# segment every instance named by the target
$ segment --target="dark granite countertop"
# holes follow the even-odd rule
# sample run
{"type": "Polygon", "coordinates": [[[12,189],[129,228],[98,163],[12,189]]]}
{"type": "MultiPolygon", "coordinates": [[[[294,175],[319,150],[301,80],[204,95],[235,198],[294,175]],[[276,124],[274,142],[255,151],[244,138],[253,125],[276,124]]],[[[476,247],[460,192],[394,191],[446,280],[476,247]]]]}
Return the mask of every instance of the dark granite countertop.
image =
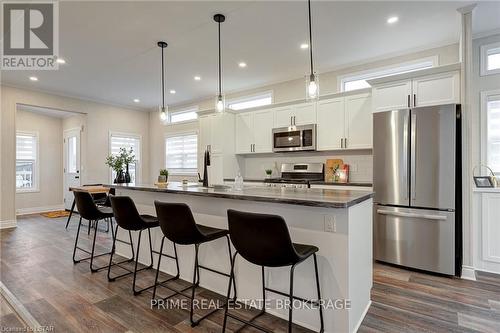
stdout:
{"type": "Polygon", "coordinates": [[[182,194],[189,195],[253,201],[299,205],[308,206],[334,208],[347,208],[369,199],[373,197],[373,192],[369,191],[358,191],[326,189],[304,189],[282,188],[260,187],[245,186],[241,191],[235,190],[228,186],[224,187],[206,188],[195,183],[191,183],[186,186],[179,182],[173,182],[164,187],[159,187],[155,185],[145,184],[120,184],[104,185],[111,188],[153,192],[182,194]]]}

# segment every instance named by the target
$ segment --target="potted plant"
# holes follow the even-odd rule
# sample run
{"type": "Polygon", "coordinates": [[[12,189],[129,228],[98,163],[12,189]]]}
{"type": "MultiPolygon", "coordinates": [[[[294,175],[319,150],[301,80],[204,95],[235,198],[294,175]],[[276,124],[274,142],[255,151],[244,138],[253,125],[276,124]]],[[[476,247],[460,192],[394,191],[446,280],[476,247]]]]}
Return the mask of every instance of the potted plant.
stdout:
{"type": "Polygon", "coordinates": [[[119,155],[121,158],[126,168],[125,175],[125,182],[130,184],[131,180],[131,179],[129,171],[129,164],[135,162],[135,155],[133,154],[133,150],[131,147],[127,152],[127,148],[120,148],[120,152],[119,155]]]}
{"type": "Polygon", "coordinates": [[[120,155],[110,155],[106,158],[106,162],[105,164],[110,167],[114,171],[116,175],[115,178],[113,182],[116,183],[125,183],[125,177],[123,171],[123,161],[120,155]]]}
{"type": "Polygon", "coordinates": [[[265,170],[266,176],[266,178],[271,178],[272,173],[272,169],[267,169],[265,170]]]}
{"type": "Polygon", "coordinates": [[[159,171],[160,175],[158,177],[158,183],[167,183],[168,179],[168,170],[164,169],[162,169],[159,171]]]}

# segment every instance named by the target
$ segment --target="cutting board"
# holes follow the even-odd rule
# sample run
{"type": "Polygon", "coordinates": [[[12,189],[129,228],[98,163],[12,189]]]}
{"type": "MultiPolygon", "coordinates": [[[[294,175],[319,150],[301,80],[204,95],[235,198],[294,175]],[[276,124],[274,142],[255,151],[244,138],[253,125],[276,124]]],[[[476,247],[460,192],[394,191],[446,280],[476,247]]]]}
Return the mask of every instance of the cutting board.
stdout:
{"type": "Polygon", "coordinates": [[[332,180],[333,174],[333,170],[335,170],[338,166],[342,166],[343,164],[343,160],[341,159],[328,159],[326,160],[325,171],[325,180],[326,182],[330,182],[332,180]]]}

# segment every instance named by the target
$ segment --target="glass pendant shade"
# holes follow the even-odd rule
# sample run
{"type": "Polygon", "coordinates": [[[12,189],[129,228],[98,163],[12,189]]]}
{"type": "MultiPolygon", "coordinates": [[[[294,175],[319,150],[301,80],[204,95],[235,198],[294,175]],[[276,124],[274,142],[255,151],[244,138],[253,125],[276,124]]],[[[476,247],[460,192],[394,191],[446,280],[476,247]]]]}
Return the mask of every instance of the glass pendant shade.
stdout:
{"type": "Polygon", "coordinates": [[[225,108],[225,96],[222,94],[218,94],[215,99],[215,110],[218,112],[224,112],[225,108]]]}
{"type": "Polygon", "coordinates": [[[160,120],[164,123],[168,123],[169,121],[169,117],[168,106],[162,107],[161,105],[159,108],[159,116],[160,120]]]}
{"type": "Polygon", "coordinates": [[[314,74],[313,74],[306,76],[306,97],[309,101],[310,100],[318,99],[319,95],[319,80],[318,75],[314,74]]]}

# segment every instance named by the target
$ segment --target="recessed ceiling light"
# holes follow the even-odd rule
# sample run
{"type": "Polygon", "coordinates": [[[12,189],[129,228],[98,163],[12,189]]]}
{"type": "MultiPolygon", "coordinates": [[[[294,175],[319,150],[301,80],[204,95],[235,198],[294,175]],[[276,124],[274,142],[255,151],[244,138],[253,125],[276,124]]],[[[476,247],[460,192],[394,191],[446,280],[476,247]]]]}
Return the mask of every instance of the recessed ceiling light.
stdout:
{"type": "Polygon", "coordinates": [[[62,58],[57,58],[56,61],[58,64],[64,64],[67,62],[62,58]]]}
{"type": "Polygon", "coordinates": [[[306,43],[304,43],[300,45],[300,48],[303,49],[308,49],[309,47],[310,46],[306,43]]]}
{"type": "Polygon", "coordinates": [[[170,94],[176,94],[176,90],[172,90],[174,89],[170,90],[170,94]]]}
{"type": "Polygon", "coordinates": [[[28,78],[32,81],[38,81],[38,78],[34,76],[32,76],[28,78]]]}
{"type": "Polygon", "coordinates": [[[200,81],[201,79],[201,77],[199,76],[194,76],[194,80],[196,81],[200,81]]]}
{"type": "Polygon", "coordinates": [[[243,68],[247,67],[247,64],[245,62],[241,62],[237,65],[241,68],[243,68]]]}
{"type": "Polygon", "coordinates": [[[140,101],[141,100],[136,98],[133,100],[135,103],[139,103],[140,101]]]}
{"type": "Polygon", "coordinates": [[[391,16],[393,17],[389,17],[387,20],[388,25],[389,24],[393,24],[397,22],[398,22],[399,18],[396,16],[391,16]]]}

